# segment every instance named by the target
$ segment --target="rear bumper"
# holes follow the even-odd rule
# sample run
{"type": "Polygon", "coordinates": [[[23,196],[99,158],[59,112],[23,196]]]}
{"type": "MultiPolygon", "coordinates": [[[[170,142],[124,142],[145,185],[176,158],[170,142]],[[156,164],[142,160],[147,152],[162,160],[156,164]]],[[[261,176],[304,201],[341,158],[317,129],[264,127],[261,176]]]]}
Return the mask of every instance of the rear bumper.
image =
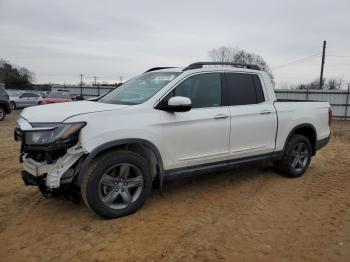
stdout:
{"type": "Polygon", "coordinates": [[[317,141],[316,146],[316,151],[317,151],[324,147],[329,143],[331,135],[329,135],[329,136],[323,139],[317,141]]]}

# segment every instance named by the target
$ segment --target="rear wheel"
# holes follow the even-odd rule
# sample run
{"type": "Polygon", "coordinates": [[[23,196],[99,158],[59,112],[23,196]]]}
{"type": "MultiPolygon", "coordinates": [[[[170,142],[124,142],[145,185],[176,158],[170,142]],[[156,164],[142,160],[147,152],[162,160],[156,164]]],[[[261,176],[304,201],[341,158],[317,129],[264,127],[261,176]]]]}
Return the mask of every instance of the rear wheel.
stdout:
{"type": "Polygon", "coordinates": [[[308,167],[311,161],[312,153],[312,148],[309,140],[305,136],[296,134],[298,135],[293,135],[287,143],[285,151],[282,159],[276,164],[281,172],[281,173],[289,177],[298,177],[304,174],[308,167]]]}
{"type": "Polygon", "coordinates": [[[0,121],[1,121],[5,118],[6,114],[5,109],[4,108],[0,106],[0,121]]]}
{"type": "Polygon", "coordinates": [[[16,105],[15,102],[12,101],[11,100],[10,105],[11,110],[15,110],[16,109],[16,105]]]}
{"type": "Polygon", "coordinates": [[[118,150],[103,155],[94,160],[84,177],[81,189],[83,199],[89,209],[98,215],[105,218],[116,218],[130,214],[138,210],[142,205],[150,194],[152,182],[147,161],[139,155],[130,151],[118,150]]]}

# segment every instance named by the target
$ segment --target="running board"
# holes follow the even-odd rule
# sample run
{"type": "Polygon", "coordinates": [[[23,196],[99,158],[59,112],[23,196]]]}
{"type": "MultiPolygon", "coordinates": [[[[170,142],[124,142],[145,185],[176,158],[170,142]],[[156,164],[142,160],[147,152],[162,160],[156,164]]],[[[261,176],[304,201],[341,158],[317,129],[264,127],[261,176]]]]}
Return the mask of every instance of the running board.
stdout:
{"type": "Polygon", "coordinates": [[[184,177],[201,174],[227,170],[233,167],[241,164],[250,163],[254,162],[268,159],[269,160],[276,160],[280,158],[282,151],[281,152],[277,152],[266,154],[235,159],[228,160],[217,162],[206,164],[199,165],[173,169],[169,170],[165,170],[165,176],[166,180],[171,180],[179,178],[184,177]]]}

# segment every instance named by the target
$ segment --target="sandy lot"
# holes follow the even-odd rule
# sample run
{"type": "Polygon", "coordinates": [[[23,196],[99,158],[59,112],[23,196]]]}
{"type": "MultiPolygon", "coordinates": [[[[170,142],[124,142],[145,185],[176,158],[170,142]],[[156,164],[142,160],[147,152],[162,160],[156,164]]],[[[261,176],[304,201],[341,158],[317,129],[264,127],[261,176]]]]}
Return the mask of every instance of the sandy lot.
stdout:
{"type": "Polygon", "coordinates": [[[334,121],[332,142],[317,154],[308,171],[303,177],[296,179],[284,178],[275,173],[273,166],[242,167],[229,172],[204,175],[194,178],[168,183],[162,193],[156,190],[140,211],[130,216],[115,220],[102,220],[91,214],[83,204],[77,205],[67,201],[47,200],[34,188],[24,186],[19,175],[21,167],[18,161],[19,145],[13,141],[13,129],[18,110],[0,122],[0,261],[203,261],[350,261],[350,121],[334,121]]]}

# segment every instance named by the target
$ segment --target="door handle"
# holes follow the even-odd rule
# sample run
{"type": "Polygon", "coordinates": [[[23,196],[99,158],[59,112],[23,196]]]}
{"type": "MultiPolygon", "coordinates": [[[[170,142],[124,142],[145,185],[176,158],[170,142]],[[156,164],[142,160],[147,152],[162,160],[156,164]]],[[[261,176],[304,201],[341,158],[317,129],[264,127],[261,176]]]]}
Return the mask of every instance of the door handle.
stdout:
{"type": "Polygon", "coordinates": [[[273,112],[266,110],[262,110],[260,113],[261,115],[270,114],[273,112]]]}
{"type": "Polygon", "coordinates": [[[228,115],[224,114],[218,114],[214,116],[214,119],[224,119],[228,118],[228,115]]]}

